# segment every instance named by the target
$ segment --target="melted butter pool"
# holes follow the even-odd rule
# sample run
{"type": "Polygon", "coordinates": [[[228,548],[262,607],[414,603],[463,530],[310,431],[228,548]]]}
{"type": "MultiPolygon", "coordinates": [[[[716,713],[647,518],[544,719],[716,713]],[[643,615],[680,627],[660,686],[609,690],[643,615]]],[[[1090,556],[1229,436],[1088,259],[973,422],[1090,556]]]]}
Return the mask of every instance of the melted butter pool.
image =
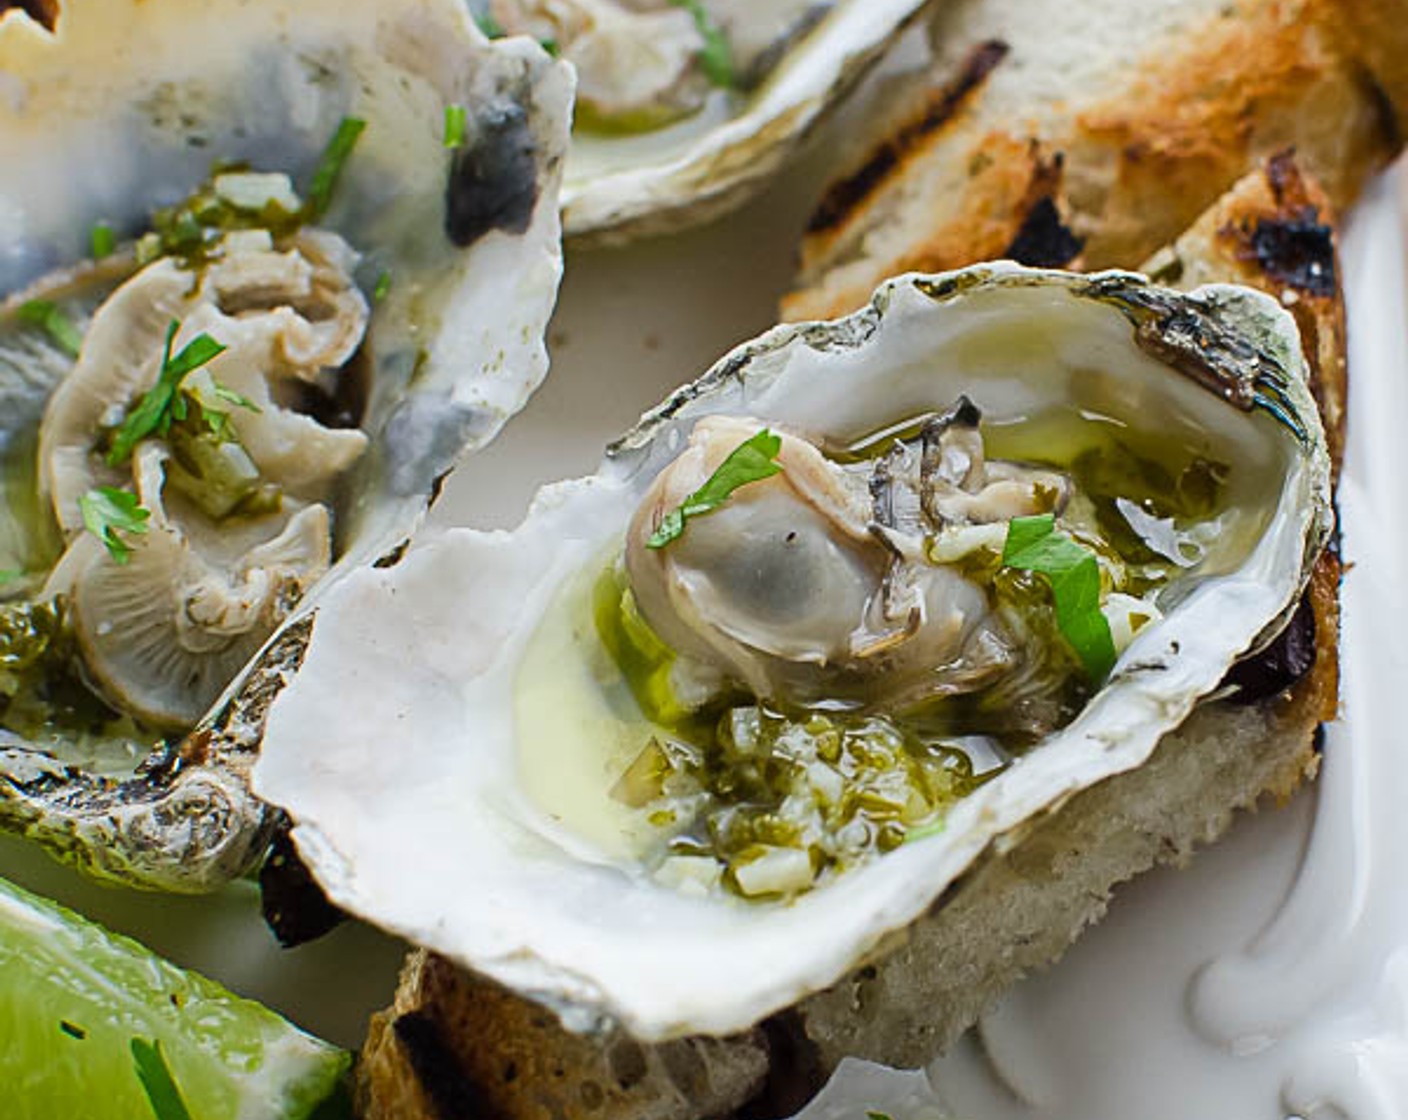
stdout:
{"type": "Polygon", "coordinates": [[[519,744],[519,771],[524,791],[541,811],[599,849],[604,858],[637,863],[660,833],[647,820],[648,814],[612,798],[611,791],[622,774],[658,731],[639,712],[622,677],[597,638],[592,613],[592,589],[601,564],[564,586],[530,640],[514,684],[514,712],[519,744]]]}

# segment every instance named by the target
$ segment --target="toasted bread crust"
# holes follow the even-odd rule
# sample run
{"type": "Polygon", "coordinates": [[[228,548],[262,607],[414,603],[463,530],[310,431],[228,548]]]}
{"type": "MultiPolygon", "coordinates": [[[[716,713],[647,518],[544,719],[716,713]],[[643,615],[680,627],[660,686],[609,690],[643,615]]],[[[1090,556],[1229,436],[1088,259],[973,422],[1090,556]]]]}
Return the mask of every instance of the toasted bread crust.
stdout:
{"type": "Polygon", "coordinates": [[[561,1026],[553,1012],[460,970],[441,957],[417,950],[409,956],[392,1009],[374,1016],[358,1067],[357,1114],[367,1120],[559,1120],[566,1117],[597,1117],[612,1120],[669,1120],[684,1116],[713,1117],[733,1112],[761,1092],[768,1070],[768,1041],[759,1030],[725,1039],[691,1039],[645,1047],[618,1033],[604,1038],[572,1034],[561,1026]]]}
{"type": "Polygon", "coordinates": [[[1163,0],[1122,10],[1050,0],[1017,0],[1004,6],[985,0],[954,0],[936,9],[933,28],[940,55],[928,79],[934,92],[827,193],[801,246],[801,270],[781,309],[784,320],[833,317],[862,305],[880,280],[905,271],[938,271],[1001,255],[1028,263],[1092,268],[1133,267],[1178,234],[1233,183],[1272,154],[1294,146],[1301,166],[1321,183],[1330,201],[1341,209],[1355,199],[1367,176],[1387,163],[1402,146],[1402,121],[1408,119],[1408,0],[1249,0],[1234,7],[1205,0],[1163,0]],[[1056,214],[1069,234],[1067,260],[1025,256],[1019,235],[1038,205],[1056,214]],[[1000,58],[971,82],[974,52],[991,54],[1001,44],[1000,58]],[[953,109],[936,119],[935,104],[953,109]]]}
{"type": "MultiPolygon", "coordinates": [[[[393,1009],[375,1017],[358,1069],[360,1115],[367,1120],[540,1120],[706,1120],[744,1110],[751,1119],[787,1115],[841,1058],[851,1053],[899,1066],[922,1066],[960,1035],[997,996],[1025,973],[1057,960],[1083,929],[1103,915],[1115,885],[1157,864],[1180,863],[1224,831],[1236,811],[1287,800],[1318,766],[1317,729],[1337,713],[1339,558],[1333,549],[1320,558],[1307,591],[1314,645],[1313,666],[1270,666],[1258,691],[1204,705],[1162,742],[1148,763],[1084,791],[987,853],[890,952],[754,1031],[727,1039],[692,1039],[650,1047],[569,1034],[542,1008],[421,951],[411,954],[393,1009]],[[688,1094],[670,1070],[682,1061],[697,1072],[688,1094]],[[620,1079],[622,1053],[631,1077],[620,1079]]],[[[1244,178],[1180,238],[1149,263],[1169,283],[1184,287],[1232,280],[1261,288],[1288,303],[1300,324],[1337,467],[1343,440],[1345,382],[1343,309],[1334,254],[1333,215],[1326,195],[1283,153],[1244,178]],[[1271,228],[1310,232],[1306,254],[1281,254],[1271,228]],[[1314,249],[1320,271],[1292,267],[1314,249]]]]}

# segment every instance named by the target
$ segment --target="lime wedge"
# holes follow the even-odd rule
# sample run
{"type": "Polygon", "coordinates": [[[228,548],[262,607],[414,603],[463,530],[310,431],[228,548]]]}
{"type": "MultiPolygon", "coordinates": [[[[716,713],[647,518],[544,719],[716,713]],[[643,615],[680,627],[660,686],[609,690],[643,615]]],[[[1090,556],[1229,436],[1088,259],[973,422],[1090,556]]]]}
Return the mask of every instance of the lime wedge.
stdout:
{"type": "Polygon", "coordinates": [[[86,1120],[170,1120],[182,1105],[193,1120],[303,1120],[337,1091],[351,1056],[298,1030],[264,1006],[235,996],[213,982],[166,962],[131,940],[110,933],[60,907],[0,880],[0,1094],[5,1120],[50,1120],[82,1117],[86,1120]],[[171,1100],[173,1086],[181,1105],[171,1100]]]}

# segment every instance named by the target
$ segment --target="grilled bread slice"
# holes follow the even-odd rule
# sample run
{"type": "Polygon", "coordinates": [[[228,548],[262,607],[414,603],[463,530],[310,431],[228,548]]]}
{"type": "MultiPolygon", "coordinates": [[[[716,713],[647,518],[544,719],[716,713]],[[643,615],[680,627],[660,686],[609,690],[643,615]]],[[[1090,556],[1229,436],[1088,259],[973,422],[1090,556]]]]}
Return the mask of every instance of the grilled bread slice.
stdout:
{"type": "Polygon", "coordinates": [[[1132,268],[1183,231],[1232,184],[1277,151],[1294,145],[1298,161],[1341,210],[1353,200],[1367,177],[1398,152],[1408,120],[1408,0],[1148,0],[1135,4],[1083,4],[1060,0],[948,0],[935,6],[930,30],[936,56],[920,87],[911,88],[869,149],[826,190],[802,241],[800,271],[782,305],[783,319],[829,318],[856,309],[882,279],[907,271],[938,271],[999,257],[1053,267],[1132,268]]]}
{"type": "MultiPolygon", "coordinates": [[[[1142,767],[1093,787],[989,854],[914,928],[908,942],[832,987],[740,1036],[643,1046],[620,1034],[599,1038],[567,1033],[552,1013],[421,950],[410,955],[393,1007],[374,1017],[358,1068],[358,1103],[363,1120],[700,1120],[731,1115],[784,1116],[796,1110],[844,1055],[857,1054],[901,1066],[922,1065],[959,1035],[1014,979],[1057,958],[1086,925],[1102,916],[1114,885],[1158,863],[1179,863],[1226,828],[1235,811],[1286,798],[1316,769],[1318,725],[1335,715],[1338,559],[1323,557],[1305,602],[1279,641],[1229,677],[1223,698],[1203,705],[1142,767]]],[[[1241,281],[1270,291],[1297,312],[1334,448],[1340,448],[1344,394],[1343,321],[1328,200],[1284,153],[1239,183],[1151,263],[1166,282],[1192,286],[1213,280],[1241,281]]]]}

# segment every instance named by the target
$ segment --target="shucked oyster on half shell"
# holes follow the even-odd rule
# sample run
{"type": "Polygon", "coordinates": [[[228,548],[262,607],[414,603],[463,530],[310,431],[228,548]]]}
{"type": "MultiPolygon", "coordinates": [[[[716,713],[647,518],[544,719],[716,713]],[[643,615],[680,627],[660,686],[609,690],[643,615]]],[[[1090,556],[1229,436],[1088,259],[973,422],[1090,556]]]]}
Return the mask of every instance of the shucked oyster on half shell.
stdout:
{"type": "Polygon", "coordinates": [[[532,35],[551,45],[578,68],[579,84],[573,140],[563,183],[564,228],[567,236],[609,242],[678,229],[717,217],[762,188],[825,112],[845,95],[924,4],[919,0],[470,0],[471,6],[490,30],[532,35]]]}
{"type": "Polygon", "coordinates": [[[522,407],[547,370],[543,335],[561,272],[558,190],[572,87],[571,71],[528,40],[490,44],[456,0],[389,8],[366,0],[67,0],[52,33],[15,11],[0,19],[0,479],[0,820],[98,875],[156,887],[201,890],[247,870],[267,846],[269,812],[246,787],[263,706],[301,650],[302,623],[324,586],[398,547],[423,514],[439,478],[522,407]]]}
{"type": "Polygon", "coordinates": [[[733,1032],[828,985],[902,935],[985,850],[1102,778],[1139,766],[1241,657],[1273,638],[1293,610],[1330,528],[1329,461],[1292,320],[1267,297],[1224,285],[1182,296],[1120,272],[1087,277],[998,264],[884,284],[868,308],[838,322],[779,327],[734,351],[611,448],[597,475],[546,487],[514,533],[449,530],[418,543],[395,567],[358,572],[327,595],[299,674],[273,704],[253,786],[292,815],[297,848],[335,903],[552,1006],[577,1029],[612,1020],[643,1040],[733,1032]]]}

